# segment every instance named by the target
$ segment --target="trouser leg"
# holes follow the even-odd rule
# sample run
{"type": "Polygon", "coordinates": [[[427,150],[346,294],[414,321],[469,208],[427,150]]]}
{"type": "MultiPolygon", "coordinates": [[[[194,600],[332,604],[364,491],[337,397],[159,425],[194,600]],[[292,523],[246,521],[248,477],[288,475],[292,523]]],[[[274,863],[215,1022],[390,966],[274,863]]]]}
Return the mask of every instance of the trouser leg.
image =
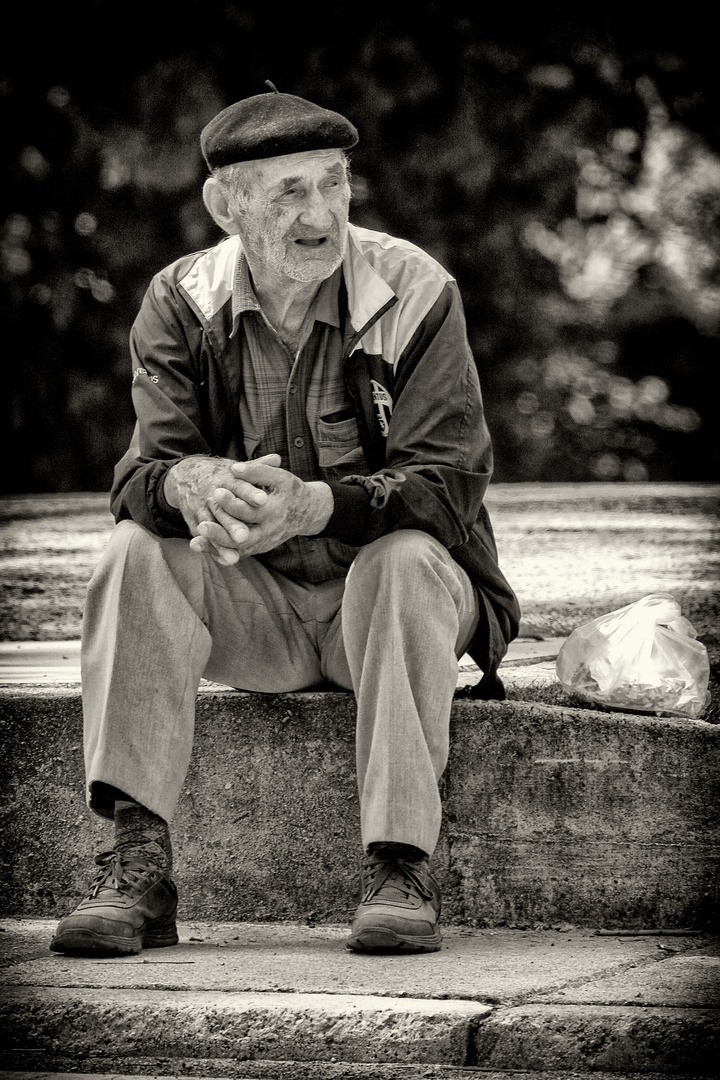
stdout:
{"type": "Polygon", "coordinates": [[[210,633],[178,587],[163,556],[163,549],[184,541],[159,541],[133,522],[121,522],[113,532],[107,548],[89,584],[84,616],[81,659],[86,773],[91,806],[110,817],[114,807],[96,802],[91,793],[96,782],[119,789],[163,818],[170,818],[190,760],[194,723],[194,704],[199,682],[211,649],[210,633]]]}
{"type": "MultiPolygon", "coordinates": [[[[242,689],[275,692],[297,690],[319,683],[323,677],[317,642],[332,621],[319,628],[314,615],[315,592],[307,605],[303,587],[269,571],[255,559],[247,559],[232,567],[221,567],[211,559],[191,552],[187,540],[160,539],[132,522],[122,522],[116,529],[89,585],[83,629],[82,670],[86,768],[90,805],[107,816],[112,816],[112,803],[102,803],[103,794],[115,787],[166,820],[171,819],[188,767],[193,742],[196,693],[202,676],[242,689]]],[[[321,619],[331,620],[341,601],[343,582],[325,583],[321,591],[321,619]]]]}
{"type": "Polygon", "coordinates": [[[388,535],[361,549],[347,577],[342,613],[344,644],[358,705],[357,734],[357,771],[361,805],[362,840],[365,847],[374,842],[389,841],[413,845],[431,855],[437,842],[442,817],[438,783],[448,759],[450,712],[458,674],[457,658],[463,653],[478,623],[477,599],[469,578],[439,542],[417,530],[404,530],[388,535]]]}

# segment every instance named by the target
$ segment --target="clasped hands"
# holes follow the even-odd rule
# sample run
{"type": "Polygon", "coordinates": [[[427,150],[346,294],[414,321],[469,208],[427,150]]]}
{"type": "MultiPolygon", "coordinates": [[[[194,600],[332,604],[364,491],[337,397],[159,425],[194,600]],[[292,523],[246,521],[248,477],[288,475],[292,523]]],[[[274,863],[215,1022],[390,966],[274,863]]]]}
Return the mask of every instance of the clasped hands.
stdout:
{"type": "Polygon", "coordinates": [[[294,536],[315,535],[323,530],[333,512],[334,500],[330,487],[322,481],[305,481],[279,466],[282,460],[278,454],[271,454],[245,462],[199,456],[183,458],[168,471],[165,481],[165,497],[170,504],[180,509],[193,536],[190,546],[195,552],[206,553],[222,565],[230,565],[243,558],[269,551],[294,536]]]}

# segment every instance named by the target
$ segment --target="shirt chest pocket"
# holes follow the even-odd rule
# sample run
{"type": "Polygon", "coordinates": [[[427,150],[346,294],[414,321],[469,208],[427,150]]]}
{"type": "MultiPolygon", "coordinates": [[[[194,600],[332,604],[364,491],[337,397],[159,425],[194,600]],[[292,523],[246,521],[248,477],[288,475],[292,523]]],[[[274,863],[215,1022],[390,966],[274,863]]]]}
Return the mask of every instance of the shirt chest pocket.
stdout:
{"type": "Polygon", "coordinates": [[[336,478],[353,474],[368,475],[369,470],[360,441],[358,425],[354,417],[336,413],[319,419],[317,423],[317,439],[318,461],[320,468],[329,472],[336,478]]]}

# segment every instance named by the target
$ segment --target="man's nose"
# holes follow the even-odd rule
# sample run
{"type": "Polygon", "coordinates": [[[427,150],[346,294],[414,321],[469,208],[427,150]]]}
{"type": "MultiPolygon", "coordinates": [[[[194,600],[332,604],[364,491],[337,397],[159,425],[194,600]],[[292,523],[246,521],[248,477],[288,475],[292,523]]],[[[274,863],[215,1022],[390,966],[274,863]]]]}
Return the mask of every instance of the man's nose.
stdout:
{"type": "Polygon", "coordinates": [[[317,189],[308,193],[305,204],[299,218],[301,223],[319,230],[327,229],[333,223],[333,216],[327,203],[321,192],[317,189]]]}

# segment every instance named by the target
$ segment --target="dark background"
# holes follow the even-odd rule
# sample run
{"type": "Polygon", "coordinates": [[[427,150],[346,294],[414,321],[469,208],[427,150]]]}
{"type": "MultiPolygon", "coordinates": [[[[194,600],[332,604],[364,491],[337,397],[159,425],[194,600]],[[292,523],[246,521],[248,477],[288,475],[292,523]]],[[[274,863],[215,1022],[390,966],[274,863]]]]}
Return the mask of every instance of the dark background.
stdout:
{"type": "Polygon", "coordinates": [[[497,481],[716,480],[720,471],[715,394],[720,318],[720,120],[716,36],[709,19],[686,5],[633,17],[585,6],[485,15],[478,3],[272,5],[268,3],[115,4],[90,1],[16,10],[5,24],[0,83],[2,178],[0,296],[5,374],[1,421],[8,440],[2,490],[6,492],[106,490],[132,430],[128,331],[152,274],[177,257],[220,238],[199,197],[205,171],[198,147],[199,130],[218,110],[240,97],[265,91],[264,80],[347,114],[362,138],[352,157],[354,196],[351,220],[411,239],[441,260],[459,281],[495,444],[497,481]]]}

